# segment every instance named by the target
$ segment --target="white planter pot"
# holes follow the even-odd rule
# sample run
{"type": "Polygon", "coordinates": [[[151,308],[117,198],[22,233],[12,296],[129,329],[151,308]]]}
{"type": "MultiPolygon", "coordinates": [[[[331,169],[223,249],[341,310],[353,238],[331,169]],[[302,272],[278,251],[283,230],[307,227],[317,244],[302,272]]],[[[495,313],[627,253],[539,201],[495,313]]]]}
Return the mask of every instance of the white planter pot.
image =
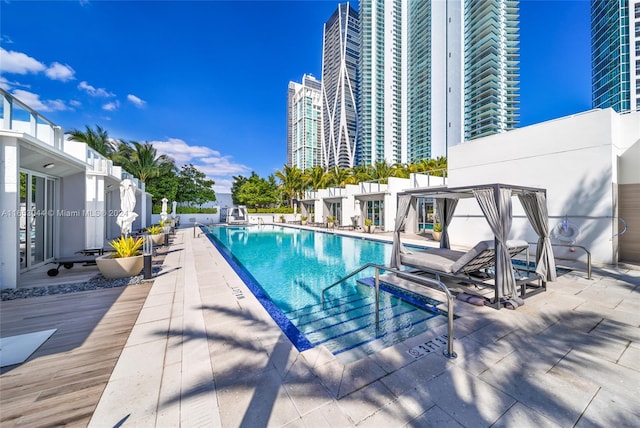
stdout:
{"type": "Polygon", "coordinates": [[[160,234],[155,234],[151,235],[152,240],[155,246],[156,245],[163,245],[164,243],[164,234],[162,233],[158,233],[160,234]]]}
{"type": "Polygon", "coordinates": [[[112,254],[105,254],[107,255],[100,256],[96,258],[96,263],[100,271],[105,278],[113,279],[130,277],[137,275],[142,271],[144,264],[144,260],[142,255],[122,258],[112,258],[112,254]]]}

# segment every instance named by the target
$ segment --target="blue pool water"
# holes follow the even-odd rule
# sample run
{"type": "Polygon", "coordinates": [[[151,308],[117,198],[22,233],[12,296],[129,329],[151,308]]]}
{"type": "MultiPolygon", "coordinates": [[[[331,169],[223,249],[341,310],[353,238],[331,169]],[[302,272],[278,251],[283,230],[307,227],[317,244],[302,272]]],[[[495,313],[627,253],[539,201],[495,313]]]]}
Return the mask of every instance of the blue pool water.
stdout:
{"type": "Polygon", "coordinates": [[[427,328],[446,322],[445,317],[431,306],[439,303],[428,299],[399,298],[398,293],[381,293],[380,328],[375,328],[375,299],[370,278],[374,274],[373,269],[363,271],[361,275],[331,289],[325,296],[327,300],[323,308],[321,304],[321,290],[366,263],[389,265],[392,245],[386,243],[294,228],[267,225],[242,227],[218,226],[206,230],[208,236],[300,351],[322,344],[335,354],[358,348],[369,354],[422,332],[427,328]]]}

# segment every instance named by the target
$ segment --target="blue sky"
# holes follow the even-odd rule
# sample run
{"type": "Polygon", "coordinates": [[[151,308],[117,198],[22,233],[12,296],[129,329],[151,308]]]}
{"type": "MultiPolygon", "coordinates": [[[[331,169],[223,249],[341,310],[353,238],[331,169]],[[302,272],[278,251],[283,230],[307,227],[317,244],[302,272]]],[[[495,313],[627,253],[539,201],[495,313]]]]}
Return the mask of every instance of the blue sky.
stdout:
{"type": "MultiPolygon", "coordinates": [[[[248,175],[253,171],[264,177],[283,167],[286,153],[286,94],[289,80],[300,81],[304,73],[321,76],[322,26],[338,5],[336,1],[135,1],[0,1],[0,85],[66,130],[98,125],[106,129],[112,138],[152,142],[161,151],[174,157],[179,164],[193,163],[216,181],[215,191],[228,191],[234,174],[248,175]]],[[[589,1],[522,0],[521,7],[521,127],[587,110],[591,107],[589,1]]]]}

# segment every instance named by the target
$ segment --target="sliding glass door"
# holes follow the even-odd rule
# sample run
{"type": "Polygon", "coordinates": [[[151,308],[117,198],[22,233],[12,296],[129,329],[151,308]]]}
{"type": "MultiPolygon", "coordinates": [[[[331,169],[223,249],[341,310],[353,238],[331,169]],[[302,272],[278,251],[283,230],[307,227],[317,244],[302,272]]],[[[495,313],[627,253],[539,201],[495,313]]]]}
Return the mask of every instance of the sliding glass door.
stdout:
{"type": "Polygon", "coordinates": [[[20,176],[20,267],[24,270],[43,263],[53,257],[53,233],[54,221],[55,179],[22,170],[20,176]]]}

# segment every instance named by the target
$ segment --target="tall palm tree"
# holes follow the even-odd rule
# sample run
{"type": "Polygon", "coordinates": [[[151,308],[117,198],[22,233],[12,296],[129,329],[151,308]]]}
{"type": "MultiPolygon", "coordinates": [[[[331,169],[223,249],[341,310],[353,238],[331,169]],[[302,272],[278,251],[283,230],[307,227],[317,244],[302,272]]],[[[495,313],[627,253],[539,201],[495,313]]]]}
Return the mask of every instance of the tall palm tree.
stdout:
{"type": "Polygon", "coordinates": [[[281,189],[289,201],[290,208],[293,208],[294,199],[298,198],[302,192],[304,187],[303,174],[301,170],[295,166],[284,165],[282,171],[276,171],[275,176],[277,178],[281,181],[281,189]]]}
{"type": "Polygon", "coordinates": [[[328,177],[327,171],[321,166],[316,166],[306,170],[303,175],[303,179],[305,187],[309,188],[314,191],[316,191],[321,188],[325,187],[328,177]]]}
{"type": "Polygon", "coordinates": [[[371,172],[371,171],[368,165],[357,165],[352,168],[352,175],[357,183],[363,182],[364,181],[368,181],[372,179],[371,172]]]}
{"type": "Polygon", "coordinates": [[[351,169],[345,168],[341,168],[336,166],[328,173],[328,179],[326,184],[329,185],[339,187],[343,187],[348,184],[355,184],[356,180],[352,173],[351,169]]]}
{"type": "Polygon", "coordinates": [[[373,165],[372,171],[371,169],[371,174],[373,178],[385,183],[387,182],[389,177],[393,175],[393,169],[390,165],[383,161],[377,162],[373,165]]]}
{"type": "Polygon", "coordinates": [[[123,165],[126,170],[138,178],[141,182],[146,183],[149,178],[153,178],[159,176],[163,171],[174,166],[174,161],[166,155],[158,155],[156,150],[150,142],[141,143],[134,141],[130,141],[131,151],[131,158],[123,165]]]}
{"type": "Polygon", "coordinates": [[[99,153],[108,158],[114,150],[114,142],[109,137],[107,131],[98,125],[96,125],[95,131],[86,124],[84,132],[77,129],[72,129],[67,133],[76,141],[85,143],[90,147],[99,153]]]}

